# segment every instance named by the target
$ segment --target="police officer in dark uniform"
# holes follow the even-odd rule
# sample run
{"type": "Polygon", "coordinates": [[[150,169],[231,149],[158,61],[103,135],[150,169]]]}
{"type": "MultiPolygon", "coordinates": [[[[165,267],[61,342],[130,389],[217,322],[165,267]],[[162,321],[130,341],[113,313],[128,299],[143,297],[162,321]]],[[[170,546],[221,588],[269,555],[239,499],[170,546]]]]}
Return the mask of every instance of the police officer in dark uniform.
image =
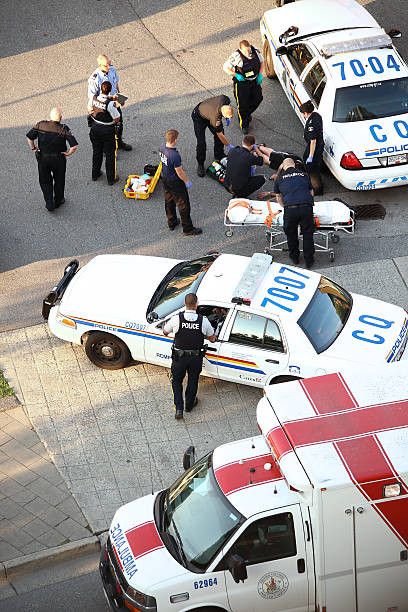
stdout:
{"type": "Polygon", "coordinates": [[[47,210],[52,211],[62,205],[65,201],[64,195],[66,166],[66,158],[71,155],[76,151],[78,143],[67,125],[61,124],[62,112],[61,108],[55,107],[50,112],[50,121],[43,120],[36,124],[26,135],[30,148],[35,152],[38,163],[39,182],[42,190],[47,210]],[[38,138],[38,145],[36,146],[34,142],[38,138]],[[70,147],[67,152],[66,141],[70,147]]]}
{"type": "Polygon", "coordinates": [[[176,145],[179,133],[177,130],[168,130],[166,133],[166,142],[159,149],[160,158],[162,163],[161,177],[163,182],[165,201],[165,210],[167,218],[169,230],[174,230],[179,223],[176,212],[176,205],[179,211],[184,235],[189,236],[198,235],[202,233],[202,228],[194,227],[190,214],[190,204],[188,192],[187,190],[191,188],[191,183],[182,167],[181,157],[176,148],[176,145]]]}
{"type": "Polygon", "coordinates": [[[245,198],[258,189],[264,184],[266,178],[262,175],[254,175],[255,166],[262,166],[264,162],[262,156],[258,156],[254,153],[256,149],[255,136],[248,134],[243,138],[241,147],[233,147],[228,153],[226,173],[224,185],[229,192],[236,196],[245,198]]]}
{"type": "Polygon", "coordinates": [[[171,379],[176,413],[175,416],[176,420],[183,418],[184,403],[183,398],[183,381],[187,372],[188,380],[185,395],[185,411],[190,412],[197,402],[197,392],[199,376],[201,372],[203,359],[205,354],[204,341],[206,337],[211,343],[217,339],[214,330],[207,318],[197,314],[197,296],[193,293],[188,293],[185,298],[185,311],[173,317],[164,325],[163,330],[164,336],[174,332],[174,343],[172,351],[171,379]]]}
{"type": "Polygon", "coordinates": [[[224,64],[223,68],[226,73],[233,77],[234,94],[237,105],[237,111],[241,128],[244,134],[248,134],[249,130],[249,124],[252,119],[252,114],[258,107],[263,99],[261,83],[263,79],[264,58],[257,48],[252,45],[246,40],[242,40],[239,44],[239,48],[232,54],[224,64]]]}
{"type": "Polygon", "coordinates": [[[324,148],[323,129],[323,124],[321,115],[315,112],[313,103],[310,100],[300,105],[299,109],[306,121],[304,129],[304,138],[307,144],[303,157],[307,172],[310,176],[313,187],[316,195],[321,195],[323,192],[323,186],[320,172],[321,168],[324,148]]]}
{"type": "Polygon", "coordinates": [[[299,264],[299,251],[298,226],[300,226],[303,237],[303,251],[306,267],[310,268],[313,264],[315,251],[313,237],[314,229],[313,206],[314,201],[312,184],[307,173],[296,168],[294,160],[290,158],[286,158],[283,162],[281,171],[279,172],[274,184],[274,190],[276,194],[278,203],[283,206],[284,214],[284,223],[283,228],[287,237],[287,241],[290,258],[294,264],[299,264]]]}
{"type": "Polygon", "coordinates": [[[224,144],[228,149],[232,147],[224,134],[224,129],[222,120],[224,116],[228,127],[233,114],[233,109],[230,105],[230,98],[224,95],[220,95],[205,100],[196,106],[192,112],[192,116],[197,143],[196,150],[196,156],[198,165],[197,170],[198,177],[205,177],[205,172],[204,165],[206,157],[206,142],[205,132],[208,127],[214,137],[214,159],[218,161],[224,157],[224,144]]]}
{"type": "Polygon", "coordinates": [[[106,172],[108,184],[112,185],[119,180],[116,171],[117,140],[115,136],[115,123],[120,122],[120,115],[112,100],[108,97],[112,87],[110,81],[104,81],[101,85],[101,94],[93,97],[92,104],[92,114],[89,116],[91,129],[89,134],[93,149],[92,168],[92,180],[95,181],[102,175],[101,168],[104,152],[105,156],[106,172]]]}

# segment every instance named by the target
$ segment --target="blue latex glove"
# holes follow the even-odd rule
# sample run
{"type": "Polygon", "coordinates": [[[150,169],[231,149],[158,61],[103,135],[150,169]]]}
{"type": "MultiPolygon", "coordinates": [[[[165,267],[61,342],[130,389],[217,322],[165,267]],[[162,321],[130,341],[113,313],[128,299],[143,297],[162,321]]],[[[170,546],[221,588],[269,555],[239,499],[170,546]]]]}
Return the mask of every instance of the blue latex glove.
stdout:
{"type": "Polygon", "coordinates": [[[188,181],[186,184],[186,188],[189,189],[190,189],[192,185],[191,181],[188,181]]]}
{"type": "Polygon", "coordinates": [[[306,163],[312,163],[313,159],[313,157],[311,156],[309,156],[306,161],[306,163]]]}
{"type": "Polygon", "coordinates": [[[244,76],[239,73],[236,73],[235,76],[236,80],[242,82],[246,81],[245,80],[244,76]]]}
{"type": "Polygon", "coordinates": [[[256,150],[257,149],[257,145],[255,143],[252,148],[252,150],[256,150]]]}
{"type": "Polygon", "coordinates": [[[250,172],[250,176],[254,176],[255,174],[255,167],[253,166],[251,166],[250,172]]]}
{"type": "Polygon", "coordinates": [[[227,150],[229,151],[234,148],[234,145],[230,144],[227,146],[227,150]]]}
{"type": "Polygon", "coordinates": [[[261,84],[263,80],[263,76],[262,73],[259,73],[256,80],[257,80],[257,84],[261,85],[259,84],[261,84]]]}
{"type": "Polygon", "coordinates": [[[231,123],[231,119],[229,118],[225,118],[227,127],[229,127],[231,123]]]}

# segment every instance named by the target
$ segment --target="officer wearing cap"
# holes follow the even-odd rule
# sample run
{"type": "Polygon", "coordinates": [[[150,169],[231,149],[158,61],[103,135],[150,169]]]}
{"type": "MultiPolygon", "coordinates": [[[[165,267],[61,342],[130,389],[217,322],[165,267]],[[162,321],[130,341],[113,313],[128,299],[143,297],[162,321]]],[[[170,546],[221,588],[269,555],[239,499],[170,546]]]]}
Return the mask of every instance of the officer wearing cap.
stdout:
{"type": "Polygon", "coordinates": [[[223,69],[227,74],[233,77],[233,82],[234,94],[237,105],[237,111],[241,128],[244,134],[248,134],[249,130],[249,124],[252,119],[252,114],[259,106],[263,99],[261,83],[263,79],[264,58],[257,48],[252,45],[246,40],[242,40],[239,44],[239,48],[235,51],[232,54],[224,64],[223,69]]]}
{"type": "Polygon", "coordinates": [[[284,214],[284,219],[283,228],[286,235],[289,253],[290,258],[294,264],[299,264],[299,252],[298,225],[303,235],[303,251],[306,267],[310,268],[313,264],[315,251],[313,238],[314,228],[313,208],[314,194],[310,178],[307,173],[296,168],[294,160],[290,158],[286,158],[283,162],[281,171],[279,172],[274,184],[274,190],[279,204],[283,206],[284,214]]]}
{"type": "Polygon", "coordinates": [[[101,94],[93,97],[92,106],[90,137],[93,149],[92,168],[92,180],[95,181],[102,175],[101,168],[104,152],[105,156],[106,173],[108,184],[112,185],[120,179],[116,172],[116,164],[117,142],[115,138],[115,124],[120,121],[120,115],[112,100],[109,96],[112,87],[110,81],[104,81],[101,85],[101,94]]]}
{"type": "Polygon", "coordinates": [[[316,195],[321,195],[323,192],[323,186],[320,172],[324,149],[323,128],[323,124],[321,115],[315,111],[313,103],[310,100],[300,105],[299,109],[302,115],[306,120],[304,131],[304,138],[307,144],[303,157],[307,172],[309,173],[316,195]]]}
{"type": "MultiPolygon", "coordinates": [[[[101,92],[101,83],[108,80],[112,85],[111,94],[115,100],[116,94],[120,93],[119,86],[119,79],[117,73],[108,57],[104,54],[100,54],[97,59],[98,67],[88,79],[88,112],[92,112],[92,103],[94,96],[98,96],[101,92]]],[[[122,138],[123,128],[123,119],[121,106],[117,104],[118,111],[120,115],[120,120],[117,124],[116,131],[118,142],[118,148],[127,151],[132,150],[132,146],[124,142],[122,138]]],[[[123,101],[122,106],[125,105],[123,101]]]]}
{"type": "Polygon", "coordinates": [[[232,147],[225,136],[222,119],[226,117],[226,122],[228,127],[233,114],[233,109],[230,105],[230,97],[223,95],[219,95],[205,100],[195,107],[192,114],[195,135],[197,140],[196,153],[196,157],[198,165],[197,170],[198,177],[205,177],[205,171],[204,166],[206,155],[206,140],[205,133],[207,127],[214,136],[214,159],[218,161],[224,157],[224,144],[228,149],[232,147]]]}
{"type": "Polygon", "coordinates": [[[164,325],[163,330],[164,336],[174,332],[174,343],[172,351],[171,379],[176,413],[174,417],[178,420],[183,418],[184,403],[183,398],[183,381],[187,372],[188,380],[185,395],[185,411],[190,412],[197,403],[197,392],[199,376],[201,372],[203,359],[205,354],[204,341],[206,337],[211,343],[217,339],[214,330],[207,318],[197,313],[197,296],[193,293],[188,293],[185,298],[185,311],[174,316],[164,325]]]}
{"type": "Polygon", "coordinates": [[[62,115],[62,110],[58,107],[54,107],[50,112],[50,121],[44,120],[37,123],[26,135],[29,146],[35,152],[38,163],[39,182],[42,190],[47,210],[52,211],[65,203],[64,191],[65,187],[66,158],[73,154],[77,149],[78,143],[68,126],[61,123],[62,115]],[[39,144],[36,146],[34,142],[37,138],[39,144]],[[67,141],[70,147],[67,152],[67,141]]]}

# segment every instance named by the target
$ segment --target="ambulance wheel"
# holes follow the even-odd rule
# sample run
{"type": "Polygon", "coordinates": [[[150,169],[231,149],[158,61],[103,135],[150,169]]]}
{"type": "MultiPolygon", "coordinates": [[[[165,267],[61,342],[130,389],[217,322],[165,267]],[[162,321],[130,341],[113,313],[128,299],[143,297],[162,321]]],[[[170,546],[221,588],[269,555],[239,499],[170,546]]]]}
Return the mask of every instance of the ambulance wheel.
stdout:
{"type": "Polygon", "coordinates": [[[330,262],[334,262],[335,256],[334,252],[332,250],[330,253],[330,262]]]}
{"type": "Polygon", "coordinates": [[[129,365],[131,358],[130,352],[126,344],[121,340],[113,335],[103,332],[93,332],[88,337],[85,344],[85,353],[92,363],[98,367],[111,370],[121,369],[129,365]]]}
{"type": "Polygon", "coordinates": [[[340,241],[340,237],[339,235],[335,233],[331,233],[330,237],[332,242],[334,243],[338,243],[340,241]]]}
{"type": "Polygon", "coordinates": [[[231,237],[233,235],[233,231],[230,229],[229,229],[225,231],[225,236],[227,237],[231,237]]]}
{"type": "Polygon", "coordinates": [[[272,78],[276,77],[276,74],[273,62],[273,58],[272,53],[268,39],[265,39],[263,47],[264,63],[265,71],[267,78],[272,78]]]}
{"type": "Polygon", "coordinates": [[[276,377],[270,381],[269,385],[276,384],[286,382],[297,381],[295,380],[300,380],[301,377],[286,375],[282,375],[276,377]]]}

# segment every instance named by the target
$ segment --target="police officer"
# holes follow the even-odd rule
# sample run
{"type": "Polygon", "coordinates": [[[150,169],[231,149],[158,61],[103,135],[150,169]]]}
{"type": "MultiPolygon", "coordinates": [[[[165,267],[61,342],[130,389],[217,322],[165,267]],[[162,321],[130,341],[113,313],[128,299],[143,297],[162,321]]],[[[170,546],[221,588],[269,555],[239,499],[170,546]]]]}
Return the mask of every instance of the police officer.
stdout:
{"type": "Polygon", "coordinates": [[[299,251],[298,226],[300,225],[301,231],[303,235],[303,250],[306,267],[310,268],[313,264],[315,251],[313,237],[314,229],[313,206],[314,201],[312,184],[307,173],[296,168],[294,160],[290,158],[286,158],[283,162],[281,171],[279,172],[274,184],[274,190],[276,194],[278,203],[282,206],[284,211],[284,221],[283,228],[286,235],[289,253],[290,258],[294,264],[299,264],[299,251]]]}
{"type": "Polygon", "coordinates": [[[186,373],[188,373],[188,380],[185,395],[185,411],[190,412],[197,403],[197,392],[199,376],[201,372],[203,359],[205,353],[204,342],[205,337],[211,342],[215,341],[216,337],[214,330],[207,318],[197,314],[197,296],[193,293],[188,293],[185,298],[185,311],[173,317],[164,325],[163,330],[164,336],[174,332],[174,343],[172,351],[171,379],[176,413],[174,418],[179,419],[183,418],[184,403],[183,398],[183,381],[186,373]]]}
{"type": "Polygon", "coordinates": [[[52,211],[65,203],[64,193],[66,166],[66,158],[71,155],[76,151],[78,143],[68,126],[61,123],[62,115],[62,110],[58,107],[54,107],[50,112],[50,121],[44,120],[36,124],[26,135],[30,148],[35,152],[38,163],[39,182],[42,190],[47,210],[52,211]],[[38,138],[38,145],[36,146],[34,142],[38,138]],[[70,147],[67,152],[66,141],[70,147]]]}
{"type": "Polygon", "coordinates": [[[207,127],[214,136],[214,159],[218,161],[224,157],[224,145],[229,148],[232,147],[224,134],[224,129],[222,120],[224,116],[228,127],[233,114],[233,109],[230,105],[230,98],[224,95],[219,95],[205,100],[196,106],[192,112],[192,116],[197,143],[196,150],[196,156],[198,164],[197,173],[199,177],[205,177],[205,171],[204,166],[206,155],[206,142],[205,133],[207,127]]]}
{"type": "Polygon", "coordinates": [[[104,81],[101,85],[101,93],[97,96],[93,96],[92,107],[93,111],[90,117],[91,125],[90,134],[90,138],[93,147],[92,170],[92,180],[95,181],[102,175],[101,168],[104,152],[106,158],[105,162],[106,166],[106,172],[108,184],[112,185],[119,180],[116,170],[117,141],[115,137],[115,123],[120,122],[120,115],[112,100],[109,96],[112,87],[110,81],[104,81]]]}
{"type": "Polygon", "coordinates": [[[324,149],[323,128],[322,117],[314,109],[313,103],[310,100],[300,105],[299,109],[302,115],[306,120],[304,131],[304,138],[307,144],[303,157],[303,160],[306,165],[306,169],[311,178],[311,181],[317,196],[323,194],[323,186],[320,172],[324,149]]]}
{"type": "Polygon", "coordinates": [[[262,156],[257,156],[255,152],[256,148],[255,139],[253,135],[248,134],[243,138],[241,146],[233,147],[228,153],[226,173],[224,185],[229,192],[236,196],[245,198],[258,189],[264,184],[266,178],[262,175],[254,175],[255,166],[262,166],[264,162],[262,156]]]}
{"type": "Polygon", "coordinates": [[[224,64],[223,69],[227,74],[233,77],[233,86],[240,126],[244,134],[248,134],[249,130],[249,124],[252,119],[252,114],[259,106],[263,99],[261,83],[263,79],[264,58],[257,48],[252,45],[246,40],[242,40],[239,44],[239,48],[235,51],[232,54],[224,64]]]}
{"type": "MultiPolygon", "coordinates": [[[[92,112],[92,103],[94,96],[98,96],[101,92],[101,83],[108,80],[112,85],[111,94],[115,100],[116,94],[120,93],[119,86],[119,79],[117,73],[108,57],[104,54],[100,54],[97,59],[98,67],[88,79],[88,112],[92,112]]],[[[118,111],[120,115],[120,120],[117,124],[116,128],[116,132],[118,140],[118,148],[127,151],[132,150],[132,146],[124,142],[122,138],[123,128],[123,123],[122,110],[120,105],[117,105],[118,111]]],[[[123,101],[122,106],[125,105],[123,101]]]]}
{"type": "Polygon", "coordinates": [[[179,223],[176,212],[176,206],[178,207],[184,235],[189,236],[200,235],[203,229],[193,226],[190,214],[190,204],[188,192],[187,190],[191,188],[191,183],[183,169],[181,157],[176,148],[176,145],[179,133],[177,130],[168,130],[166,133],[166,142],[159,149],[160,158],[162,163],[161,177],[163,182],[165,201],[165,210],[167,218],[169,230],[174,230],[179,223]]]}

